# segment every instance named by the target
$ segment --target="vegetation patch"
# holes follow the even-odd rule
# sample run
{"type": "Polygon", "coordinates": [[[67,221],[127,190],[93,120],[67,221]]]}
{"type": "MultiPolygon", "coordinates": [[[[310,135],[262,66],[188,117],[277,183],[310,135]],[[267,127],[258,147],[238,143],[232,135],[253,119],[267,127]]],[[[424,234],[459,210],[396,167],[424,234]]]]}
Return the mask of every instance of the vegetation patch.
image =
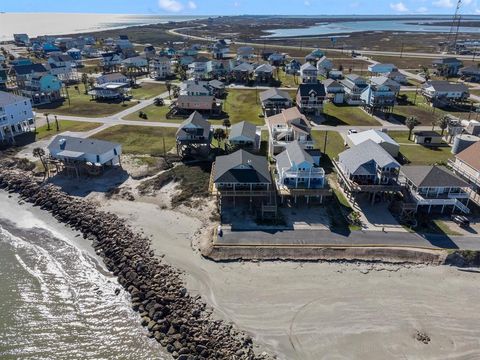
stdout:
{"type": "Polygon", "coordinates": [[[141,100],[145,99],[149,99],[153,97],[158,96],[166,92],[166,87],[164,84],[147,82],[142,82],[139,87],[133,88],[131,91],[132,96],[136,99],[140,99],[141,100]]]}
{"type": "Polygon", "coordinates": [[[264,125],[264,121],[263,114],[259,97],[259,93],[263,90],[258,90],[254,89],[250,90],[230,89],[229,88],[227,97],[224,101],[224,112],[228,114],[231,125],[243,121],[247,121],[257,125],[264,125]]]}
{"type": "Polygon", "coordinates": [[[325,121],[322,125],[338,126],[342,125],[361,126],[380,126],[381,124],[372,116],[368,114],[360,108],[356,106],[342,105],[338,105],[331,103],[326,103],[324,106],[324,115],[325,121]]]}
{"type": "Polygon", "coordinates": [[[143,181],[139,186],[138,189],[141,194],[145,194],[157,191],[161,189],[166,185],[172,182],[176,183],[178,191],[174,194],[171,200],[173,208],[182,205],[193,207],[198,205],[200,200],[209,196],[208,188],[210,178],[211,166],[211,162],[203,162],[192,165],[182,164],[165,171],[151,179],[143,181]]]}
{"type": "Polygon", "coordinates": [[[58,120],[58,132],[56,124],[54,120],[50,119],[50,128],[49,130],[47,124],[37,128],[35,132],[35,140],[39,140],[53,136],[66,131],[75,132],[84,132],[92,130],[102,125],[101,123],[93,122],[85,122],[65,120],[58,120]]]}

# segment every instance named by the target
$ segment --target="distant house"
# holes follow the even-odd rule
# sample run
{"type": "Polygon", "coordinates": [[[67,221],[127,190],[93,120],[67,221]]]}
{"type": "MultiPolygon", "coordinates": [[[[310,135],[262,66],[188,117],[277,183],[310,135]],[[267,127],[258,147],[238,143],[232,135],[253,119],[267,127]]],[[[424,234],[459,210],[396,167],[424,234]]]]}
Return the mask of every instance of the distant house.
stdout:
{"type": "Polygon", "coordinates": [[[357,133],[352,133],[347,135],[346,140],[347,145],[351,148],[356,146],[366,141],[372,141],[379,145],[393,157],[397,157],[399,152],[400,147],[398,143],[390,137],[387,133],[377,130],[372,129],[370,130],[364,131],[357,133]]]}
{"type": "Polygon", "coordinates": [[[456,58],[450,57],[445,58],[432,60],[432,64],[435,69],[436,74],[443,76],[456,76],[464,63],[456,58]]]}
{"type": "Polygon", "coordinates": [[[282,53],[275,52],[271,54],[270,54],[267,59],[271,65],[276,66],[280,66],[284,64],[286,57],[286,55],[282,53]]]}
{"type": "Polygon", "coordinates": [[[225,84],[221,81],[214,79],[209,81],[207,87],[209,87],[211,90],[214,96],[218,98],[223,98],[226,93],[226,89],[225,84]]]}
{"type": "Polygon", "coordinates": [[[14,41],[17,46],[27,46],[30,44],[30,40],[28,35],[23,33],[18,33],[20,34],[13,34],[14,38],[14,41]]]}
{"type": "Polygon", "coordinates": [[[345,92],[344,87],[340,83],[335,80],[331,79],[328,79],[323,81],[324,86],[327,96],[327,98],[335,104],[340,104],[344,102],[344,96],[345,92]]]}
{"type": "Polygon", "coordinates": [[[431,81],[424,83],[421,90],[424,97],[434,106],[444,106],[448,105],[452,103],[462,102],[468,99],[469,95],[469,88],[465,84],[461,83],[451,83],[447,81],[431,81]]]}
{"type": "Polygon", "coordinates": [[[400,164],[381,146],[371,140],[367,140],[355,146],[346,150],[339,154],[337,163],[335,162],[339,182],[344,189],[349,193],[365,192],[370,193],[399,190],[398,178],[399,176],[400,164]]]}
{"type": "Polygon", "coordinates": [[[326,96],[325,88],[323,83],[308,83],[300,84],[297,90],[296,97],[296,103],[298,107],[302,113],[307,114],[320,115],[323,111],[323,106],[326,96]]]}
{"type": "Polygon", "coordinates": [[[69,55],[65,55],[61,54],[59,55],[52,55],[48,58],[48,62],[49,70],[50,74],[57,76],[62,82],[78,81],[78,74],[76,68],[76,63],[74,59],[69,55]]]}
{"type": "Polygon", "coordinates": [[[124,75],[120,73],[109,73],[100,76],[96,78],[96,83],[100,85],[106,83],[128,84],[129,84],[130,80],[124,75]]]}
{"type": "Polygon", "coordinates": [[[455,173],[471,185],[470,199],[474,201],[478,205],[480,205],[480,141],[478,141],[456,155],[454,161],[449,163],[455,173]]]}
{"type": "Polygon", "coordinates": [[[71,57],[74,61],[75,66],[77,66],[81,64],[82,56],[82,52],[80,49],[76,48],[71,48],[67,50],[66,54],[71,57]]]}
{"type": "Polygon", "coordinates": [[[14,143],[16,136],[31,130],[31,127],[34,123],[34,116],[31,102],[29,98],[24,97],[1,91],[0,92],[0,142],[8,141],[14,143]]]}
{"type": "Polygon", "coordinates": [[[111,82],[104,82],[106,83],[96,84],[87,92],[91,97],[96,100],[121,100],[125,99],[129,96],[128,94],[130,89],[127,83],[111,82]]]}
{"type": "Polygon", "coordinates": [[[323,57],[318,61],[316,66],[319,74],[325,76],[326,78],[332,69],[333,71],[333,62],[329,59],[327,57],[323,57]]]}
{"type": "Polygon", "coordinates": [[[142,56],[133,56],[135,57],[130,57],[125,59],[121,61],[121,67],[127,70],[133,70],[137,71],[146,72],[148,68],[148,63],[149,63],[146,57],[142,56]]]}
{"type": "Polygon", "coordinates": [[[295,59],[293,59],[285,65],[285,72],[288,74],[293,75],[297,75],[299,72],[301,67],[301,63],[295,59]]]}
{"type": "Polygon", "coordinates": [[[183,55],[185,56],[181,56],[179,60],[178,60],[180,65],[183,67],[187,68],[189,65],[195,62],[196,58],[192,56],[187,56],[183,55]]]}
{"type": "Polygon", "coordinates": [[[314,142],[311,136],[311,126],[305,115],[301,114],[297,107],[293,107],[284,110],[280,113],[266,118],[266,122],[269,133],[269,155],[272,156],[277,154],[283,151],[288,143],[297,140],[301,144],[304,149],[314,149],[314,142]]]}
{"type": "Polygon", "coordinates": [[[196,80],[203,80],[210,79],[212,75],[212,61],[206,58],[203,57],[198,59],[192,63],[188,65],[187,75],[192,78],[196,80]]]}
{"type": "Polygon", "coordinates": [[[397,97],[400,92],[401,88],[401,84],[393,80],[386,76],[375,76],[370,78],[370,83],[378,87],[380,87],[384,86],[389,88],[397,97]]]}
{"type": "Polygon", "coordinates": [[[260,65],[254,69],[254,75],[257,82],[264,83],[269,83],[273,78],[273,73],[274,69],[271,65],[267,64],[262,64],[260,65]]]}
{"type": "Polygon", "coordinates": [[[418,144],[430,146],[438,146],[442,144],[442,135],[434,131],[415,131],[413,134],[415,143],[418,144]]]}
{"type": "Polygon", "coordinates": [[[121,55],[115,52],[109,52],[107,53],[102,53],[100,62],[101,66],[105,69],[108,69],[115,68],[121,65],[121,61],[125,58],[121,55]]]}
{"type": "Polygon", "coordinates": [[[311,63],[307,62],[301,66],[300,71],[301,82],[304,83],[317,83],[318,81],[318,71],[316,67],[311,64],[311,63]]]}
{"type": "Polygon", "coordinates": [[[368,66],[368,71],[373,75],[385,75],[394,71],[398,71],[398,69],[395,65],[386,63],[378,63],[376,64],[372,64],[368,66]]]}
{"type": "Polygon", "coordinates": [[[154,57],[154,58],[150,60],[149,65],[150,63],[150,77],[157,80],[161,80],[166,79],[172,76],[172,71],[171,62],[169,58],[167,57],[154,57]]]}
{"type": "Polygon", "coordinates": [[[229,46],[224,39],[220,39],[222,40],[219,40],[213,45],[212,50],[212,55],[213,59],[222,59],[226,57],[226,56],[229,52],[229,46]]]}
{"type": "Polygon", "coordinates": [[[58,52],[61,52],[61,49],[55,45],[51,43],[47,42],[42,45],[42,51],[46,54],[58,52]]]}
{"type": "Polygon", "coordinates": [[[184,113],[190,113],[194,111],[199,111],[203,113],[213,114],[217,114],[221,112],[222,104],[216,101],[215,97],[210,95],[204,96],[196,96],[180,95],[175,103],[175,107],[180,111],[184,113]]]}
{"type": "Polygon", "coordinates": [[[150,60],[156,57],[156,50],[154,46],[150,44],[146,44],[144,47],[144,53],[147,60],[150,60]]]}
{"type": "Polygon", "coordinates": [[[254,57],[254,53],[255,49],[253,47],[249,46],[242,46],[237,49],[237,58],[240,60],[248,60],[254,57]]]}
{"type": "Polygon", "coordinates": [[[358,75],[354,74],[347,74],[344,79],[339,82],[344,86],[345,92],[345,98],[346,102],[350,105],[360,105],[365,102],[361,99],[361,95],[368,86],[366,79],[358,75]]]}
{"type": "Polygon", "coordinates": [[[250,75],[253,73],[254,69],[253,65],[249,64],[250,63],[243,62],[233,68],[232,72],[235,79],[235,81],[240,82],[247,83],[250,79],[250,75]]]}
{"type": "Polygon", "coordinates": [[[329,79],[338,80],[343,79],[343,71],[339,70],[331,70],[329,73],[328,77],[329,79]]]}
{"type": "Polygon", "coordinates": [[[236,147],[246,149],[258,150],[260,145],[260,136],[257,132],[257,128],[254,124],[244,121],[232,125],[229,133],[228,140],[230,144],[236,147]]]}
{"type": "Polygon", "coordinates": [[[119,35],[118,39],[115,40],[115,43],[117,47],[121,50],[129,49],[133,49],[133,45],[130,41],[128,35],[119,35]]]}
{"type": "Polygon", "coordinates": [[[281,90],[277,88],[271,88],[264,91],[259,94],[260,99],[265,116],[269,116],[277,114],[283,110],[292,107],[292,102],[289,92],[281,90]]]}
{"type": "Polygon", "coordinates": [[[378,110],[385,112],[391,112],[395,104],[396,94],[397,89],[393,86],[389,85],[389,79],[384,77],[384,81],[378,78],[376,82],[372,80],[368,86],[361,92],[360,98],[367,111],[372,113],[378,110]]]}
{"type": "Polygon", "coordinates": [[[325,54],[322,50],[318,49],[315,49],[305,57],[305,61],[314,64],[323,57],[325,56],[325,54]]]}
{"type": "Polygon", "coordinates": [[[277,187],[280,189],[284,188],[291,189],[320,189],[325,187],[325,172],[314,159],[301,145],[298,141],[293,141],[286,146],[284,151],[275,156],[276,164],[276,177],[277,187]]]}
{"type": "Polygon", "coordinates": [[[45,66],[41,64],[35,63],[36,64],[18,65],[13,65],[10,69],[9,75],[10,75],[12,81],[14,81],[19,88],[24,87],[26,82],[30,80],[34,76],[40,74],[45,75],[49,73],[45,66]]]}
{"type": "Polygon", "coordinates": [[[34,106],[43,105],[62,100],[61,89],[62,91],[62,82],[57,77],[50,74],[36,73],[26,81],[25,81],[23,86],[19,88],[19,93],[23,96],[30,98],[34,106]]]}
{"type": "Polygon", "coordinates": [[[212,174],[213,186],[212,193],[222,198],[222,205],[228,198],[232,198],[235,206],[236,198],[250,198],[255,197],[256,199],[269,198],[274,190],[268,164],[267,158],[263,156],[254,155],[242,149],[231,154],[223,156],[217,156],[214,164],[212,168],[212,174]]]}
{"type": "Polygon", "coordinates": [[[470,211],[468,207],[470,185],[459,177],[444,167],[436,166],[405,166],[400,170],[405,179],[407,191],[409,192],[409,196],[403,201],[415,205],[415,211],[424,210],[429,213],[435,211],[442,213],[446,211],[452,212],[457,211],[468,214],[470,211]]]}
{"type": "Polygon", "coordinates": [[[473,65],[471,66],[465,67],[459,70],[459,75],[464,79],[471,82],[480,82],[480,67],[477,63],[477,65],[473,65]]]}
{"type": "Polygon", "coordinates": [[[8,73],[7,69],[0,65],[0,91],[5,90],[8,78],[8,73]]]}
{"type": "Polygon", "coordinates": [[[120,157],[122,152],[122,148],[120,144],[114,143],[107,141],[88,138],[87,139],[83,138],[61,135],[57,135],[48,146],[48,149],[51,157],[58,160],[69,163],[76,162],[88,163],[102,165],[108,165],[113,166],[121,164],[120,157]]]}
{"type": "Polygon", "coordinates": [[[393,71],[391,72],[383,75],[385,76],[391,80],[395,81],[397,83],[403,85],[407,85],[408,83],[408,81],[407,76],[398,71],[393,71]]]}

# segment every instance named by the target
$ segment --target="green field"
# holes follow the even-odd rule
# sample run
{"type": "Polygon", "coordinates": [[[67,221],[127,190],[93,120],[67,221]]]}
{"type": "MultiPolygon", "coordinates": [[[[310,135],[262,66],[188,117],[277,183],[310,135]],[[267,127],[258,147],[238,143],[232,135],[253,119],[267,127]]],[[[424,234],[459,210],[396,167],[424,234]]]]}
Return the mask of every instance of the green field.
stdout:
{"type": "Polygon", "coordinates": [[[122,146],[122,152],[129,154],[146,154],[154,156],[159,156],[164,154],[163,138],[165,141],[165,148],[167,152],[175,146],[175,138],[176,128],[150,127],[144,126],[116,125],[101,132],[93,136],[93,138],[116,142],[120,143],[122,146]]]}
{"type": "Polygon", "coordinates": [[[77,132],[83,132],[92,130],[102,125],[101,123],[89,122],[84,122],[65,120],[58,120],[59,126],[59,131],[57,132],[55,123],[54,119],[50,119],[50,131],[47,130],[47,124],[37,128],[35,134],[35,139],[39,140],[53,136],[66,131],[77,132]]]}
{"type": "Polygon", "coordinates": [[[92,100],[90,95],[85,95],[83,84],[78,84],[78,91],[73,87],[68,87],[68,92],[70,99],[70,103],[67,98],[61,103],[55,103],[46,105],[36,108],[37,113],[50,113],[60,115],[88,117],[100,117],[109,116],[122,111],[134,105],[137,102],[131,101],[127,101],[123,104],[120,102],[101,102],[92,100]]]}
{"type": "Polygon", "coordinates": [[[167,119],[166,116],[170,109],[169,106],[164,105],[164,106],[149,105],[141,110],[131,114],[130,114],[123,118],[126,120],[141,121],[164,122],[180,123],[184,120],[180,119],[167,119]],[[147,119],[140,118],[139,115],[141,111],[147,115],[147,119]]]}
{"type": "Polygon", "coordinates": [[[324,116],[326,120],[323,124],[326,125],[338,126],[340,125],[363,126],[380,126],[381,124],[374,118],[368,114],[358,107],[355,106],[341,105],[340,106],[332,103],[326,103],[324,106],[324,116]]]}
{"type": "Polygon", "coordinates": [[[278,69],[279,73],[279,79],[281,83],[281,87],[298,88],[298,86],[300,82],[300,77],[298,76],[294,77],[293,75],[287,74],[281,69],[280,68],[278,69]]]}
{"type": "Polygon", "coordinates": [[[139,88],[134,88],[130,91],[134,99],[142,100],[147,99],[158,96],[165,92],[166,92],[166,87],[164,84],[145,82],[143,82],[139,88]]]}
{"type": "Polygon", "coordinates": [[[410,165],[422,165],[445,164],[452,156],[450,146],[434,147],[427,147],[419,145],[408,139],[408,131],[392,131],[388,133],[392,138],[400,144],[400,153],[408,160],[410,165]]]}
{"type": "Polygon", "coordinates": [[[229,89],[227,97],[224,103],[224,110],[228,115],[231,123],[234,124],[243,121],[247,121],[257,125],[265,125],[260,102],[258,95],[262,90],[249,90],[229,89]]]}

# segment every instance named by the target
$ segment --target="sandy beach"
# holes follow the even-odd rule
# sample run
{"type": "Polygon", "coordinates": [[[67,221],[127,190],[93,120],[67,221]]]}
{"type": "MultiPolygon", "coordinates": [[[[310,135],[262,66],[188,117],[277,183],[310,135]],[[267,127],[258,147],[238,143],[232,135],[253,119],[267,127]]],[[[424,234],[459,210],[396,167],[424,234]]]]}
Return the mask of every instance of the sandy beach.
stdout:
{"type": "Polygon", "coordinates": [[[443,266],[438,267],[416,266],[405,267],[388,265],[276,262],[216,263],[203,259],[198,251],[192,249],[198,241],[209,236],[205,209],[195,212],[183,210],[177,211],[162,209],[154,203],[132,202],[121,200],[111,200],[102,203],[104,208],[126,218],[130,224],[151,236],[154,248],[160,254],[164,254],[167,261],[185,271],[185,280],[190,291],[200,294],[215,310],[217,315],[235,323],[239,328],[249,332],[261,347],[278,355],[279,359],[470,359],[480,358],[480,304],[475,300],[480,294],[477,283],[480,273],[443,266]],[[417,333],[426,334],[431,340],[426,344],[417,339],[417,333]]]}

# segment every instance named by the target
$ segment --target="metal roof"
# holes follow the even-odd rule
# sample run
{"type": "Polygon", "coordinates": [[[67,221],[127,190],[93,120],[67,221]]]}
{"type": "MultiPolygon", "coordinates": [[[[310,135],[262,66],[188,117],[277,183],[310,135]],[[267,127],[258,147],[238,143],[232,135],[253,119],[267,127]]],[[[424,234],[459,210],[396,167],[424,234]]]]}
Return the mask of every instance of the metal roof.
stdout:
{"type": "Polygon", "coordinates": [[[117,143],[89,138],[83,138],[60,135],[58,135],[49,143],[48,148],[51,153],[53,149],[61,149],[63,152],[68,151],[72,153],[72,154],[79,153],[91,154],[100,155],[112,150],[120,145],[117,143]]]}

